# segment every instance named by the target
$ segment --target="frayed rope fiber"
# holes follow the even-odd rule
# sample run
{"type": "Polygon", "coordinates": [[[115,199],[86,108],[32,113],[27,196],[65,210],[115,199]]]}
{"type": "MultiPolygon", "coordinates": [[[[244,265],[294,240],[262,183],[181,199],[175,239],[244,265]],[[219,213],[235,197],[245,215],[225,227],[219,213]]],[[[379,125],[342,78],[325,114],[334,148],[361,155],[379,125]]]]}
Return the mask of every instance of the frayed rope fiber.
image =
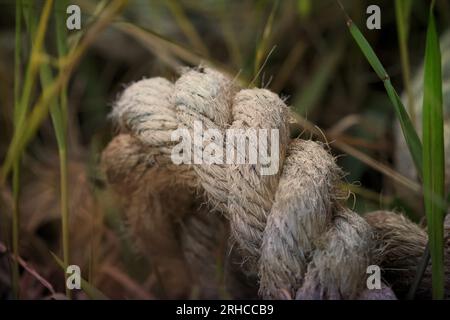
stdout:
{"type": "MultiPolygon", "coordinates": [[[[180,270],[180,265],[186,264],[195,269],[212,262],[210,257],[218,257],[213,244],[217,242],[215,230],[223,230],[225,223],[243,261],[241,273],[258,278],[260,296],[266,299],[281,298],[316,299],[342,299],[371,298],[366,288],[366,268],[383,255],[378,249],[373,227],[363,218],[344,206],[346,195],[338,188],[343,174],[333,158],[322,144],[313,141],[289,138],[289,109],[278,95],[265,89],[240,89],[235,82],[213,69],[201,67],[186,70],[174,84],[163,78],[144,79],[133,84],[126,89],[114,106],[112,117],[121,132],[104,151],[102,161],[109,182],[124,201],[130,227],[161,272],[170,278],[165,285],[177,295],[186,292],[192,278],[204,276],[194,274],[193,270],[180,270]],[[181,127],[192,132],[195,121],[201,121],[204,129],[216,129],[223,132],[227,129],[277,129],[279,133],[279,171],[272,175],[261,175],[261,164],[209,164],[175,165],[170,157],[175,142],[171,140],[172,132],[181,127]],[[227,220],[203,218],[198,212],[211,216],[211,211],[220,211],[227,220]],[[210,210],[199,209],[206,205],[210,210]]],[[[394,298],[394,294],[386,286],[376,298],[394,298]]],[[[222,141],[214,141],[218,148],[225,148],[222,141]]],[[[229,277],[235,283],[238,276],[234,274],[229,277]]],[[[210,280],[198,279],[200,285],[210,280]]],[[[208,291],[214,290],[209,284],[208,291]]]]}

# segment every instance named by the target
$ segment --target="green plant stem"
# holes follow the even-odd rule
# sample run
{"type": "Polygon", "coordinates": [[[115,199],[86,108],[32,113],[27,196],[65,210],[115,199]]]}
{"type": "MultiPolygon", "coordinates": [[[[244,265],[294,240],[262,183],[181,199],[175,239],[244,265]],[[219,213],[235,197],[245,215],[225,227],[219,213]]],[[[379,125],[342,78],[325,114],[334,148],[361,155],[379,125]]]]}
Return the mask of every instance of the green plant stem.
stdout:
{"type": "MultiPolygon", "coordinates": [[[[106,296],[98,289],[92,285],[87,281],[83,278],[81,276],[81,289],[85,292],[88,297],[94,300],[108,300],[110,299],[106,296]]],[[[59,267],[63,270],[67,270],[68,265],[64,264],[64,262],[59,259],[57,255],[50,251],[51,256],[52,256],[59,267]]]]}
{"type": "Polygon", "coordinates": [[[18,257],[19,257],[19,243],[20,221],[20,212],[19,208],[20,198],[20,161],[16,161],[14,164],[13,171],[12,186],[13,184],[13,206],[12,229],[12,250],[14,257],[12,260],[12,282],[13,294],[16,299],[20,299],[20,288],[19,281],[20,279],[18,257]]]}
{"type": "Polygon", "coordinates": [[[400,123],[402,130],[404,136],[418,173],[420,177],[422,174],[422,145],[417,133],[409,116],[390,80],[390,78],[388,74],[372,48],[359,29],[353,22],[346,12],[340,0],[337,0],[338,5],[340,6],[346,17],[347,23],[350,33],[379,78],[383,81],[386,91],[394,107],[395,112],[400,123]]]}
{"type": "Polygon", "coordinates": [[[33,44],[27,68],[23,86],[23,90],[19,105],[16,121],[17,126],[16,129],[19,130],[25,126],[27,111],[30,103],[32,91],[41,60],[41,52],[47,27],[47,23],[49,18],[52,6],[53,0],[46,1],[40,18],[35,40],[33,44]]]}
{"type": "Polygon", "coordinates": [[[196,30],[194,26],[186,15],[183,9],[178,0],[166,0],[164,2],[171,12],[180,28],[187,38],[191,44],[201,55],[205,57],[209,57],[209,53],[208,49],[202,40],[200,36],[196,30]]]}
{"type": "MultiPolygon", "coordinates": [[[[429,241],[429,246],[432,262],[432,273],[433,295],[434,299],[441,299],[444,295],[444,264],[443,260],[444,252],[443,225],[446,206],[443,205],[445,168],[444,161],[442,91],[442,77],[440,47],[433,13],[434,1],[431,3],[426,45],[424,81],[423,120],[423,146],[408,115],[384,68],[368,42],[346,13],[342,3],[336,0],[347,17],[347,23],[350,32],[368,61],[383,82],[400,122],[403,133],[419,176],[423,182],[423,191],[428,225],[429,241]]],[[[416,275],[409,296],[414,296],[415,288],[421,279],[423,266],[418,265],[416,275]]],[[[425,266],[427,265],[427,251],[420,262],[425,266]]]]}
{"type": "MultiPolygon", "coordinates": [[[[20,157],[13,163],[13,176],[12,180],[13,196],[12,234],[12,251],[15,258],[12,261],[12,286],[14,298],[19,299],[20,297],[20,287],[19,282],[20,279],[18,258],[19,256],[19,243],[20,221],[19,198],[20,200],[20,157]]],[[[17,0],[16,4],[15,25],[15,46],[14,69],[14,125],[16,126],[19,108],[21,75],[20,61],[21,53],[21,18],[22,4],[21,0],[17,0]]]]}
{"type": "Polygon", "coordinates": [[[394,110],[398,119],[409,150],[414,162],[417,172],[420,177],[422,176],[422,159],[423,155],[422,150],[422,144],[410,118],[398,94],[392,84],[390,78],[385,69],[370,45],[356,25],[353,22],[346,12],[341,2],[337,0],[337,2],[346,16],[348,26],[350,33],[379,78],[383,81],[386,91],[394,108],[394,110]]]}
{"type": "Polygon", "coordinates": [[[444,267],[444,227],[443,223],[446,209],[440,199],[444,199],[445,185],[444,179],[445,175],[444,141],[443,130],[443,104],[442,81],[442,72],[440,46],[433,12],[434,6],[434,1],[431,2],[426,42],[424,73],[423,118],[423,181],[424,199],[427,219],[430,251],[432,264],[432,277],[433,299],[443,299],[444,295],[444,282],[445,278],[444,267]]]}
{"type": "MultiPolygon", "coordinates": [[[[62,247],[64,262],[69,265],[70,256],[69,231],[68,195],[67,194],[67,142],[66,134],[67,122],[67,105],[66,86],[64,86],[61,91],[60,99],[62,104],[58,104],[58,101],[55,97],[50,104],[50,113],[57,141],[60,163],[60,204],[62,227],[62,247]]],[[[65,54],[66,51],[65,38],[63,33],[66,29],[61,20],[61,14],[57,12],[63,12],[67,5],[66,1],[58,1],[55,5],[55,12],[56,28],[58,49],[59,53],[65,54]]],[[[44,89],[51,85],[53,81],[52,71],[48,62],[42,62],[39,69],[41,85],[44,89]]],[[[29,7],[24,13],[27,21],[27,25],[31,36],[32,45],[34,45],[36,34],[36,22],[32,3],[28,1],[29,7]]],[[[71,298],[71,291],[66,287],[66,294],[69,299],[71,298]]],[[[45,55],[45,47],[43,43],[41,50],[45,55]]],[[[67,274],[65,274],[66,278],[67,281],[67,274]]]]}
{"type": "MultiPolygon", "coordinates": [[[[68,191],[68,166],[67,143],[67,115],[68,111],[67,96],[67,81],[61,88],[59,107],[57,104],[55,108],[50,110],[55,129],[55,134],[57,137],[59,157],[60,167],[60,197],[62,238],[63,250],[63,260],[65,265],[70,265],[70,235],[69,214],[68,191]],[[55,110],[57,107],[60,110],[55,110]]],[[[58,55],[61,60],[67,53],[67,35],[63,17],[59,12],[64,12],[63,10],[67,5],[67,1],[62,0],[55,3],[55,14],[58,55]]],[[[71,293],[66,284],[66,295],[70,300],[71,296],[71,293]]],[[[68,274],[65,272],[65,279],[67,283],[68,274]]]]}
{"type": "MultiPolygon", "coordinates": [[[[16,47],[15,56],[15,71],[14,96],[15,100],[14,109],[14,136],[20,134],[22,129],[25,125],[26,114],[31,97],[31,93],[37,71],[38,61],[38,56],[40,52],[44,37],[51,7],[53,1],[47,1],[44,7],[39,25],[37,37],[35,44],[32,48],[32,50],[26,73],[22,94],[20,98],[20,58],[21,24],[22,2],[18,0],[16,8],[16,38],[15,43],[16,47]]],[[[19,252],[20,210],[19,212],[20,196],[20,162],[24,148],[11,160],[11,165],[13,169],[13,207],[12,230],[12,245],[14,258],[12,264],[12,279],[13,293],[16,298],[20,298],[19,277],[19,266],[18,262],[19,252]]],[[[3,184],[7,174],[0,176],[0,182],[3,184]]]]}
{"type": "MultiPolygon", "coordinates": [[[[63,260],[65,265],[69,265],[70,259],[70,242],[68,202],[68,198],[67,159],[67,153],[65,147],[60,147],[59,150],[60,174],[60,198],[61,208],[62,226],[63,260]]],[[[66,287],[66,294],[69,299],[71,298],[71,291],[66,287]]],[[[67,273],[65,273],[65,279],[67,282],[67,273]]]]}
{"type": "Polygon", "coordinates": [[[414,95],[412,90],[410,66],[408,48],[409,19],[412,1],[410,0],[395,0],[395,4],[396,18],[398,34],[398,40],[399,44],[403,79],[404,84],[407,95],[407,102],[408,112],[414,125],[416,117],[414,102],[414,95]]]}
{"type": "Polygon", "coordinates": [[[25,119],[17,125],[19,129],[15,133],[8,148],[5,159],[2,165],[0,176],[0,184],[4,183],[6,178],[10,172],[14,160],[21,154],[28,143],[34,135],[45,118],[49,109],[51,102],[54,98],[66,84],[75,67],[79,62],[83,54],[95,39],[98,33],[103,30],[106,26],[124,7],[128,1],[126,0],[111,1],[104,13],[88,31],[77,47],[72,49],[68,55],[63,60],[61,68],[55,80],[49,87],[45,88],[35,104],[25,124],[25,119]]]}
{"type": "Polygon", "coordinates": [[[418,265],[416,270],[416,274],[406,297],[407,300],[413,300],[415,297],[415,295],[422,279],[425,273],[425,272],[430,260],[430,256],[429,243],[427,243],[423,254],[418,265]]]}
{"type": "Polygon", "coordinates": [[[278,7],[278,0],[275,0],[273,4],[271,11],[265,26],[263,32],[261,40],[257,48],[255,57],[254,68],[253,72],[255,77],[254,81],[257,81],[257,78],[261,70],[260,70],[263,66],[263,62],[269,46],[270,38],[272,31],[275,14],[278,7]]]}

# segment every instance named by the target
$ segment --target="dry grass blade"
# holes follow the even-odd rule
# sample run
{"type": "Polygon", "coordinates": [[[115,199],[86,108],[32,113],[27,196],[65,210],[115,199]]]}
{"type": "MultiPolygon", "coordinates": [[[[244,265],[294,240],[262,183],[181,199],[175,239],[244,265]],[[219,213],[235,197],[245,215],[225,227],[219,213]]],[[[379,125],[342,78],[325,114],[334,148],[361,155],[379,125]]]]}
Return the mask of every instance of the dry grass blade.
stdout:
{"type": "Polygon", "coordinates": [[[19,264],[29,273],[40,283],[46,288],[50,291],[51,294],[56,294],[56,293],[52,285],[44,278],[33,268],[19,256],[18,256],[13,253],[9,253],[6,247],[3,243],[0,242],[0,253],[8,253],[11,257],[11,259],[15,261],[19,264]]]}
{"type": "Polygon", "coordinates": [[[180,28],[188,39],[192,46],[201,54],[205,57],[209,57],[209,50],[203,42],[200,36],[193,25],[188,18],[185,13],[181,5],[178,0],[166,0],[165,3],[175,18],[180,28]]]}
{"type": "Polygon", "coordinates": [[[274,18],[278,5],[278,0],[274,2],[274,3],[264,29],[261,40],[256,51],[254,66],[254,70],[255,80],[257,80],[258,75],[263,66],[263,60],[266,55],[269,46],[270,40],[270,36],[272,32],[274,18]]]}
{"type": "Polygon", "coordinates": [[[73,70],[80,60],[83,54],[95,39],[99,32],[101,32],[110,22],[123,8],[127,2],[126,0],[116,0],[110,4],[94,25],[88,31],[78,46],[71,51],[66,59],[64,59],[61,69],[52,85],[46,88],[40,96],[27,120],[25,124],[25,119],[19,123],[18,129],[15,133],[7,152],[2,168],[0,176],[0,183],[4,183],[6,178],[10,171],[15,160],[23,151],[27,144],[38,130],[39,126],[45,118],[48,112],[52,100],[67,83],[73,70]]]}
{"type": "MultiPolygon", "coordinates": [[[[164,54],[168,52],[175,57],[186,63],[193,65],[198,65],[202,63],[208,66],[211,66],[224,73],[232,78],[236,77],[236,73],[220,63],[211,59],[205,59],[201,56],[182,46],[152,31],[137,26],[130,23],[121,22],[119,23],[115,23],[113,26],[141,42],[163,61],[175,71],[179,71],[179,67],[182,65],[175,59],[164,54]]],[[[241,84],[245,84],[246,80],[239,78],[235,79],[241,84]]]]}
{"type": "Polygon", "coordinates": [[[418,194],[421,194],[421,186],[416,182],[412,181],[394,170],[388,166],[381,163],[375,160],[366,154],[351,146],[338,140],[333,140],[335,137],[328,135],[319,129],[313,124],[296,113],[292,113],[293,116],[297,123],[303,128],[325,142],[332,141],[332,145],[338,149],[354,157],[374,169],[380,172],[394,181],[399,184],[418,194]]]}
{"type": "Polygon", "coordinates": [[[124,287],[131,293],[135,294],[135,298],[142,299],[155,299],[155,297],[150,294],[143,288],[133,279],[119,269],[111,265],[106,265],[102,267],[101,271],[110,278],[121,284],[124,287]]]}
{"type": "Polygon", "coordinates": [[[274,82],[271,86],[273,91],[278,92],[283,89],[284,85],[288,80],[292,73],[292,69],[296,67],[298,63],[301,59],[306,50],[306,45],[302,42],[298,42],[290,52],[289,55],[284,62],[274,80],[274,82]]]}

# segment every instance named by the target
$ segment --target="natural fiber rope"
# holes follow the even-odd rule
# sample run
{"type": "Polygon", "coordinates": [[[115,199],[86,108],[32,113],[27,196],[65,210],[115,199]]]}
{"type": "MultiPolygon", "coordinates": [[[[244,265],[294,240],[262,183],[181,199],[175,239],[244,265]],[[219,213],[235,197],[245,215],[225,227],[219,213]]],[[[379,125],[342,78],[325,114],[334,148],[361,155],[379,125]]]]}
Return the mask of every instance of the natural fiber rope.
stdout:
{"type": "Polygon", "coordinates": [[[135,236],[137,246],[140,252],[145,252],[152,257],[152,261],[156,267],[158,277],[164,279],[164,290],[170,297],[183,297],[191,285],[191,274],[185,267],[186,263],[181,247],[177,238],[173,221],[181,218],[186,215],[195,198],[193,193],[188,189],[178,185],[169,164],[161,165],[158,154],[154,150],[144,146],[133,136],[126,134],[119,134],[108,146],[103,153],[102,160],[109,182],[120,197],[126,212],[129,232],[135,236]]]}
{"type": "MultiPolygon", "coordinates": [[[[366,268],[369,264],[372,244],[371,229],[362,217],[342,206],[342,196],[337,188],[341,173],[330,154],[319,144],[311,141],[295,140],[289,143],[288,120],[288,108],[276,94],[264,89],[248,89],[239,91],[232,80],[211,69],[201,67],[186,71],[174,84],[160,78],[143,80],[128,87],[114,108],[113,116],[121,129],[137,139],[142,146],[138,162],[125,164],[118,172],[139,177],[131,172],[151,168],[151,173],[146,181],[133,181],[138,185],[146,184],[155,197],[164,189],[179,186],[191,196],[193,189],[200,185],[210,203],[229,217],[231,233],[248,262],[246,267],[260,275],[260,294],[265,298],[281,298],[287,291],[290,296],[302,298],[356,298],[362,290],[366,268]],[[186,127],[191,131],[195,120],[202,121],[204,129],[278,129],[280,133],[279,175],[262,176],[260,165],[208,165],[200,164],[175,166],[168,157],[174,143],[170,139],[170,134],[175,128],[186,127]]],[[[109,145],[103,156],[104,165],[109,173],[109,180],[114,181],[118,155],[112,153],[123,152],[119,147],[112,152],[109,145]]],[[[179,200],[176,205],[180,208],[186,204],[179,200]]]]}
{"type": "MultiPolygon", "coordinates": [[[[384,271],[384,278],[388,282],[399,298],[405,297],[409,290],[412,282],[416,274],[416,268],[420,262],[428,239],[426,231],[402,215],[386,211],[377,211],[365,215],[366,220],[371,226],[374,233],[376,246],[373,251],[373,263],[379,265],[384,271]]],[[[445,298],[450,300],[450,215],[447,215],[444,224],[444,262],[445,298]]],[[[416,298],[425,299],[432,299],[431,262],[428,266],[416,292],[416,298]]]]}

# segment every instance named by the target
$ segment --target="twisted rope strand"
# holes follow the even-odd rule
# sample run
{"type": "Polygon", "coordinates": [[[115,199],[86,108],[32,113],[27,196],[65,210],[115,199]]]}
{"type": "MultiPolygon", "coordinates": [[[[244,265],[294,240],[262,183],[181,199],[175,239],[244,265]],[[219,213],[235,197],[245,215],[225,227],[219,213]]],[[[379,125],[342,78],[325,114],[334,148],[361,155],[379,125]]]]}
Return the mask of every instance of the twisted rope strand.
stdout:
{"type": "MultiPolygon", "coordinates": [[[[288,109],[283,101],[275,94],[265,89],[239,89],[233,81],[215,70],[201,67],[188,70],[174,84],[162,78],[145,79],[128,87],[117,102],[111,115],[123,133],[114,139],[104,152],[102,161],[110,182],[120,194],[131,190],[131,197],[127,200],[129,220],[134,221],[150,251],[163,257],[159,262],[165,263],[173,257],[171,253],[159,250],[172,251],[179,255],[178,268],[186,255],[190,267],[198,269],[208,255],[214,255],[212,246],[206,243],[210,238],[211,242],[224,226],[213,218],[203,219],[199,215],[201,203],[207,201],[207,211],[214,207],[228,217],[231,236],[237,243],[246,264],[245,270],[248,275],[259,275],[259,294],[264,298],[295,297],[299,299],[314,299],[394,298],[388,286],[375,294],[363,289],[366,267],[374,261],[386,260],[383,249],[378,249],[373,240],[379,241],[372,231],[373,218],[367,221],[343,205],[344,196],[338,186],[343,175],[332,156],[319,143],[297,139],[289,141],[288,109]],[[174,130],[184,128],[194,135],[199,121],[203,130],[214,129],[224,136],[229,128],[245,133],[249,130],[278,130],[278,135],[272,136],[258,148],[280,145],[277,156],[279,171],[271,175],[262,175],[266,165],[259,158],[257,164],[232,162],[239,156],[249,157],[250,149],[244,155],[238,154],[238,144],[234,144],[226,164],[215,164],[211,150],[225,155],[225,141],[206,135],[201,136],[203,144],[192,146],[193,164],[174,165],[169,157],[175,142],[170,139],[174,130]],[[168,233],[161,239],[154,235],[150,238],[147,233],[157,233],[159,229],[168,233]],[[185,221],[182,228],[173,227],[171,220],[185,221]],[[177,239],[182,242],[181,247],[175,243],[177,239]],[[203,228],[212,229],[201,233],[203,228]]],[[[189,272],[185,272],[183,284],[190,278],[189,272]]],[[[202,286],[208,287],[205,279],[198,279],[202,286]]],[[[387,233],[394,229],[387,227],[382,232],[387,233]]],[[[403,245],[399,241],[396,246],[400,251],[403,245]]]]}

